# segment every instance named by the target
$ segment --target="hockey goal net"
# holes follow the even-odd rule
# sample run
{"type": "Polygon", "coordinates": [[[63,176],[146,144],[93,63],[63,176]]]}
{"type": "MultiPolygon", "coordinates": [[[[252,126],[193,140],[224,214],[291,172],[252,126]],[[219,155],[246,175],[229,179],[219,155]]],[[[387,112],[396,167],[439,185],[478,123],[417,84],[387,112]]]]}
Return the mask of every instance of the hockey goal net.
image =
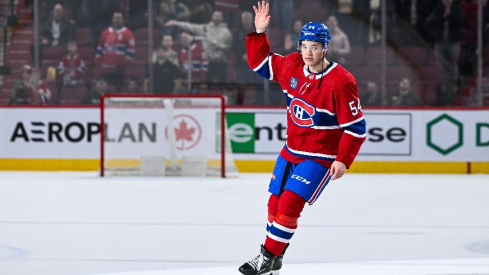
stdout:
{"type": "Polygon", "coordinates": [[[230,141],[226,133],[225,110],[225,101],[223,96],[201,95],[118,95],[103,95],[101,102],[101,176],[205,176],[236,177],[238,172],[232,157],[230,141]]]}

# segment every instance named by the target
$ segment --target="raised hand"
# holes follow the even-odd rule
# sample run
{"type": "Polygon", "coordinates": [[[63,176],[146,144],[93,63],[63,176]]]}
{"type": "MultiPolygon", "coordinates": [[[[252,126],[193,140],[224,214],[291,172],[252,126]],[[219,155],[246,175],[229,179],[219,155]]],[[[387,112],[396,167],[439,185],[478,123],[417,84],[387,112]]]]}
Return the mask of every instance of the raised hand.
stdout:
{"type": "Polygon", "coordinates": [[[253,7],[253,8],[255,12],[255,22],[254,20],[256,31],[257,33],[261,33],[265,32],[266,27],[269,25],[271,17],[272,16],[268,15],[269,9],[269,4],[264,1],[262,1],[257,3],[258,7],[254,6],[253,7]]]}

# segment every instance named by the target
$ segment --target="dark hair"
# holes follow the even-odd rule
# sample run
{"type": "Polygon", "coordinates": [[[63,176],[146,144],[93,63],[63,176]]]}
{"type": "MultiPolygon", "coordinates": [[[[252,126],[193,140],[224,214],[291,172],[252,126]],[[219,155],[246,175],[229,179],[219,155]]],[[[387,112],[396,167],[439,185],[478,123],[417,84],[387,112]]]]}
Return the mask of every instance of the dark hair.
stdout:
{"type": "Polygon", "coordinates": [[[67,41],[67,45],[70,44],[72,44],[77,45],[77,41],[72,39],[71,39],[67,41]]]}
{"type": "Polygon", "coordinates": [[[123,19],[124,17],[124,12],[121,10],[118,9],[116,10],[111,14],[113,15],[118,14],[118,13],[122,15],[123,19]]]}

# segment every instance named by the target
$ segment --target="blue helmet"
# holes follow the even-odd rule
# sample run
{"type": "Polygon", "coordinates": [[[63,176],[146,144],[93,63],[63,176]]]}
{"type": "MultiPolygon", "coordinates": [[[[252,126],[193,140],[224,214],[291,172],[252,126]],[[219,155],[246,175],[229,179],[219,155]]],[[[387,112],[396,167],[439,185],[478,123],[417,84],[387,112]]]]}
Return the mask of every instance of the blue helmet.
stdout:
{"type": "Polygon", "coordinates": [[[327,26],[323,23],[309,22],[302,27],[297,44],[298,51],[300,48],[301,41],[307,40],[310,41],[315,41],[320,42],[322,43],[324,48],[327,48],[329,44],[331,39],[330,32],[327,26]]]}

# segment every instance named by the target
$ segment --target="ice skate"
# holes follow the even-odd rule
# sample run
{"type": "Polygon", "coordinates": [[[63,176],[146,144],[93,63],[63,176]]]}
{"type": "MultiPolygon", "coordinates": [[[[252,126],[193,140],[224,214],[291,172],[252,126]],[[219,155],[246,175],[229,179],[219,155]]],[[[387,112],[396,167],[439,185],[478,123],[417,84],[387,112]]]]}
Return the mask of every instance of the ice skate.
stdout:
{"type": "Polygon", "coordinates": [[[281,255],[277,256],[275,260],[274,261],[272,268],[272,273],[271,271],[270,275],[279,275],[280,273],[279,271],[282,267],[282,263],[285,251],[286,251],[289,245],[288,243],[281,255]]]}
{"type": "Polygon", "coordinates": [[[250,261],[242,265],[239,269],[240,272],[245,275],[259,275],[263,274],[270,275],[274,264],[274,260],[278,257],[269,252],[262,244],[260,254],[250,261]]]}

